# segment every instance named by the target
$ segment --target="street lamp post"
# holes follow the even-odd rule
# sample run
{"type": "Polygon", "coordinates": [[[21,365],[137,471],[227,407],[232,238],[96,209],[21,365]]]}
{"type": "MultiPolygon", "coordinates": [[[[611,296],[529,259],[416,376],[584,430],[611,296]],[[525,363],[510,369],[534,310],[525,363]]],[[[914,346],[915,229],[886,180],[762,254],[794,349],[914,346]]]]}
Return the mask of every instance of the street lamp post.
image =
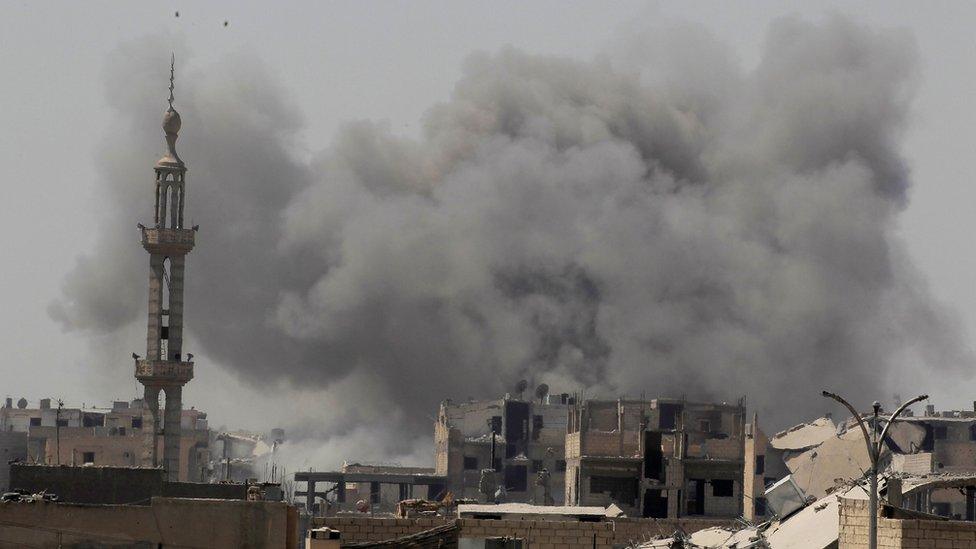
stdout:
{"type": "Polygon", "coordinates": [[[864,437],[871,463],[870,470],[869,513],[869,549],[877,549],[878,479],[878,466],[881,454],[883,442],[889,429],[899,415],[909,406],[919,401],[928,399],[928,395],[920,395],[906,402],[896,409],[879,435],[876,428],[881,407],[880,403],[876,401],[872,404],[874,421],[870,436],[867,428],[860,415],[852,405],[838,395],[824,390],[821,395],[833,399],[846,407],[857,421],[864,437]]]}

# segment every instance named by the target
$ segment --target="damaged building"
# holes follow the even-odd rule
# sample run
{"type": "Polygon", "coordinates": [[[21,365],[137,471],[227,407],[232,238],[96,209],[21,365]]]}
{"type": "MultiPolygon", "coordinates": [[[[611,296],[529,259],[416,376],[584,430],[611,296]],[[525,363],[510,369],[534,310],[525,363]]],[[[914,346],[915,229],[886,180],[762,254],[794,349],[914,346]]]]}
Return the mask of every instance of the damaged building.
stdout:
{"type": "Polygon", "coordinates": [[[485,500],[479,486],[483,469],[494,469],[497,473],[497,484],[504,487],[506,501],[546,504],[548,495],[550,504],[560,505],[563,501],[566,465],[565,456],[568,411],[573,399],[568,394],[539,396],[537,391],[537,400],[529,401],[507,396],[501,399],[456,403],[446,399],[440,406],[434,431],[435,451],[435,474],[446,477],[448,490],[457,497],[485,500]]]}
{"type": "Polygon", "coordinates": [[[745,416],[744,401],[733,404],[694,403],[681,399],[622,400],[588,400],[571,406],[566,441],[566,504],[586,506],[605,506],[615,504],[631,517],[675,518],[685,516],[709,516],[724,517],[740,515],[743,486],[744,432],[745,416]]]}
{"type": "Polygon", "coordinates": [[[751,423],[746,425],[745,436],[745,458],[743,466],[744,489],[743,494],[743,517],[750,521],[760,521],[770,518],[773,513],[768,507],[765,496],[766,489],[774,483],[791,473],[786,460],[787,454],[798,455],[821,444],[836,433],[836,425],[828,418],[820,418],[812,422],[799,425],[770,437],[761,429],[757,415],[754,415],[751,423]]]}
{"type": "MultiPolygon", "coordinates": [[[[809,497],[820,498],[833,491],[838,485],[853,479],[861,478],[870,465],[862,434],[853,418],[836,424],[827,416],[798,425],[767,438],[761,430],[756,417],[747,430],[745,475],[747,487],[744,497],[744,517],[751,521],[769,518],[771,511],[766,508],[763,492],[772,483],[790,474],[793,483],[809,497]]],[[[976,411],[936,411],[934,405],[927,405],[922,416],[914,416],[909,409],[891,426],[885,439],[884,466],[899,474],[921,475],[938,474],[976,474],[976,411]]],[[[927,512],[940,516],[962,518],[967,516],[967,496],[958,490],[945,490],[923,505],[927,512]]],[[[887,420],[887,415],[882,413],[879,431],[887,420]]]]}
{"type": "Polygon", "coordinates": [[[284,473],[278,469],[277,458],[278,449],[284,441],[284,430],[276,427],[268,434],[240,431],[225,431],[215,435],[211,443],[213,459],[211,465],[213,478],[220,481],[245,482],[256,479],[274,480],[284,473]]]}
{"type": "MultiPolygon", "coordinates": [[[[409,484],[394,484],[374,482],[351,482],[346,485],[346,500],[356,502],[368,502],[372,507],[392,512],[400,501],[416,498],[427,499],[436,499],[440,494],[429,494],[429,486],[424,486],[409,484]]],[[[393,464],[347,463],[342,464],[341,471],[345,473],[423,475],[434,476],[434,469],[429,467],[412,467],[393,464]]],[[[434,485],[435,490],[441,487],[434,485]]]]}

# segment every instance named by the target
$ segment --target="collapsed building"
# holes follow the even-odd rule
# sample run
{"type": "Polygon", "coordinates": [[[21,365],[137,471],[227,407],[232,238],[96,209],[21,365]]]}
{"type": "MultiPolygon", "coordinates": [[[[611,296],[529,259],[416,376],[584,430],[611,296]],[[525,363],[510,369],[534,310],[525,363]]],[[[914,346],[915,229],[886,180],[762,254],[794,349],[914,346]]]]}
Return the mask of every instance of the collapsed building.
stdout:
{"type": "Polygon", "coordinates": [[[527,401],[507,396],[501,399],[457,403],[447,400],[441,403],[434,428],[435,456],[435,474],[446,477],[446,489],[459,498],[483,499],[482,471],[486,469],[497,471],[497,484],[504,489],[504,501],[560,505],[563,501],[566,464],[565,455],[568,409],[575,400],[569,395],[537,395],[538,400],[527,401]]]}
{"type": "MultiPolygon", "coordinates": [[[[845,480],[830,488],[824,497],[793,501],[791,506],[774,509],[771,519],[753,524],[741,523],[736,527],[722,526],[703,529],[696,532],[682,532],[650,540],[636,546],[640,548],[708,547],[728,549],[861,549],[868,547],[869,518],[868,483],[864,478],[845,480]]],[[[950,473],[918,475],[897,472],[888,468],[879,479],[879,501],[877,521],[879,547],[894,549],[930,547],[976,548],[976,506],[970,501],[966,520],[934,514],[926,510],[934,495],[945,491],[972,494],[976,487],[976,475],[950,473]]]]}
{"type": "MultiPolygon", "coordinates": [[[[790,474],[793,483],[808,497],[820,498],[831,492],[840,483],[860,477],[871,466],[861,432],[853,418],[836,424],[826,416],[767,437],[760,428],[756,417],[747,432],[747,460],[745,474],[748,489],[744,496],[744,517],[750,521],[772,517],[771,510],[767,509],[763,492],[773,482],[790,474]]],[[[927,405],[922,416],[914,416],[909,409],[891,426],[884,441],[886,451],[884,465],[896,473],[920,476],[932,474],[976,474],[976,411],[936,411],[934,405],[927,405]]],[[[947,490],[937,495],[923,506],[926,512],[940,516],[961,518],[967,516],[967,496],[958,490],[947,490]]],[[[882,413],[877,428],[879,432],[890,416],[882,413]]]]}
{"type": "Polygon", "coordinates": [[[284,430],[276,427],[268,434],[240,431],[224,431],[213,436],[211,444],[213,460],[211,466],[213,480],[244,483],[258,479],[275,481],[284,474],[277,464],[278,449],[284,441],[284,430]]]}
{"type": "Polygon", "coordinates": [[[743,474],[745,408],[742,400],[736,404],[695,403],[680,399],[622,400],[613,401],[589,400],[571,406],[566,440],[567,478],[565,499],[568,504],[586,506],[607,506],[615,503],[630,517],[674,518],[684,516],[737,516],[741,514],[741,495],[743,491],[743,474]]]}
{"type": "MultiPolygon", "coordinates": [[[[386,511],[395,510],[398,503],[402,501],[414,498],[436,499],[443,494],[430,494],[429,485],[426,490],[418,490],[418,485],[371,482],[351,482],[346,485],[346,501],[361,502],[386,511]]],[[[394,464],[351,463],[345,462],[340,469],[344,473],[375,474],[384,475],[396,474],[433,476],[435,472],[433,468],[427,467],[413,467],[394,464]]],[[[434,485],[434,489],[443,489],[438,485],[434,485]]]]}

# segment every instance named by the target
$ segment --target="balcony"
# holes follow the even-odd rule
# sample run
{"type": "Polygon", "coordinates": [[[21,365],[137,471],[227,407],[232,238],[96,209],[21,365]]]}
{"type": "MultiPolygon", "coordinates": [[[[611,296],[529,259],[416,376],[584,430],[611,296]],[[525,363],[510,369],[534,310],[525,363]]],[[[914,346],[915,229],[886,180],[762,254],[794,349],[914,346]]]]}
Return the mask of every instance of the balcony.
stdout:
{"type": "Polygon", "coordinates": [[[173,384],[184,384],[193,378],[193,362],[137,359],[135,362],[135,376],[140,382],[150,384],[154,383],[173,384]]]}
{"type": "Polygon", "coordinates": [[[167,255],[182,255],[191,251],[194,246],[195,237],[195,233],[192,229],[150,228],[141,228],[142,234],[142,243],[144,248],[150,253],[167,255]]]}

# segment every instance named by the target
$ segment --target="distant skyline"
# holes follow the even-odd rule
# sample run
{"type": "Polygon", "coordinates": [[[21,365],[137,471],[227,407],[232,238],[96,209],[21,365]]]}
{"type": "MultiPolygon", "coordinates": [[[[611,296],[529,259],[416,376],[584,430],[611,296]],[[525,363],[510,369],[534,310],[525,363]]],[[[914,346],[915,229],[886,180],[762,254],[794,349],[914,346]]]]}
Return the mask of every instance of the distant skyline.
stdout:
{"type": "MultiPolygon", "coordinates": [[[[46,312],[79,255],[94,245],[100,211],[97,181],[106,174],[97,151],[114,118],[102,76],[120,44],[153,40],[161,51],[186,51],[176,59],[176,105],[180,105],[180,80],[229,56],[246,56],[266,66],[298,110],[304,126],[294,152],[310,157],[329,145],[341,123],[358,119],[385,122],[398,134],[416,136],[426,108],[447,98],[459,76],[462,60],[474,51],[495,52],[509,45],[529,53],[592,59],[621,47],[620,35],[690,23],[702,25],[728,44],[746,68],[755,65],[766,27],[773,18],[793,14],[816,20],[837,11],[873,28],[905,28],[913,34],[919,50],[921,71],[914,106],[903,143],[914,181],[899,229],[923,283],[961,319],[971,349],[976,338],[976,254],[970,245],[976,192],[970,166],[976,144],[976,66],[971,62],[976,46],[970,23],[976,19],[976,3],[948,2],[924,5],[914,2],[598,2],[349,2],[270,4],[257,2],[192,4],[107,2],[77,3],[0,2],[6,14],[0,21],[0,73],[6,75],[0,91],[4,113],[0,131],[0,158],[7,196],[0,204],[3,268],[0,296],[8,311],[0,321],[0,345],[4,350],[2,397],[63,397],[68,405],[109,405],[112,399],[130,399],[142,394],[132,376],[129,353],[144,348],[144,332],[134,331],[129,348],[116,349],[118,382],[109,382],[93,364],[92,342],[84,333],[65,334],[46,312]]],[[[187,307],[188,350],[197,356],[197,378],[185,389],[184,406],[207,409],[214,425],[264,428],[284,420],[285,409],[264,391],[247,388],[227,369],[194,350],[194,307],[187,307]]],[[[953,394],[932,392],[938,408],[968,408],[974,399],[966,384],[953,394]]],[[[146,124],[158,125],[166,105],[168,66],[159,66],[159,107],[145,116],[146,124]]],[[[161,130],[157,149],[144,151],[145,179],[132,185],[150,182],[152,166],[163,149],[161,130]]],[[[185,150],[191,190],[208,182],[194,177],[194,151],[185,150]]],[[[183,117],[184,134],[207,122],[183,117]]],[[[206,212],[198,212],[202,235],[206,238],[206,212]]],[[[305,404],[317,401],[314,393],[296,396],[305,404]]],[[[195,274],[194,256],[188,259],[188,278],[195,274]]],[[[145,212],[133,212],[132,225],[145,218],[145,212]]]]}

